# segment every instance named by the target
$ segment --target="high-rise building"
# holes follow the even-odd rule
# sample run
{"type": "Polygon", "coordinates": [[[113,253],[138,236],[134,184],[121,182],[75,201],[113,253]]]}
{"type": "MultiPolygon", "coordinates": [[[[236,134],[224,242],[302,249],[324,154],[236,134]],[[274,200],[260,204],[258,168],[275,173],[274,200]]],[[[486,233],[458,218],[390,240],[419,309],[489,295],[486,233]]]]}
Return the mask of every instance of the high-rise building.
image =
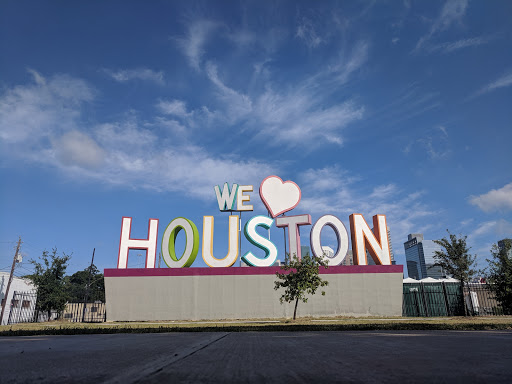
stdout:
{"type": "MultiPolygon", "coordinates": [[[[505,243],[507,240],[511,242],[512,242],[512,239],[503,239],[499,241],[498,242],[498,248],[501,250],[505,249],[506,245],[505,243]]],[[[508,257],[512,259],[512,248],[511,246],[508,250],[507,255],[508,253],[508,257]]]]}
{"type": "Polygon", "coordinates": [[[408,234],[408,240],[404,244],[408,274],[409,277],[416,279],[422,279],[428,277],[439,279],[447,276],[445,272],[440,266],[434,266],[435,262],[434,256],[436,251],[441,251],[441,247],[432,240],[425,240],[422,234],[408,234]]]}
{"type": "Polygon", "coordinates": [[[349,265],[353,265],[353,254],[351,249],[350,248],[347,252],[345,259],[343,260],[341,265],[345,265],[347,266],[349,265]]]}

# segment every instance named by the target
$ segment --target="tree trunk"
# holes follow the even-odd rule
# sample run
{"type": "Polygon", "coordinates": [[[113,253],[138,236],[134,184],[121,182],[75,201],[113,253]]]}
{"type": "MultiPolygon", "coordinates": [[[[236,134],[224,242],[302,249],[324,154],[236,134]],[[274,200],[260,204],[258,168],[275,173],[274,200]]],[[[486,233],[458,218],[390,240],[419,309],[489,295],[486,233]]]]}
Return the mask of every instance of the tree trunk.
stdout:
{"type": "Polygon", "coordinates": [[[294,310],[293,320],[297,319],[296,318],[296,314],[297,310],[298,302],[299,299],[297,297],[294,310]]]}

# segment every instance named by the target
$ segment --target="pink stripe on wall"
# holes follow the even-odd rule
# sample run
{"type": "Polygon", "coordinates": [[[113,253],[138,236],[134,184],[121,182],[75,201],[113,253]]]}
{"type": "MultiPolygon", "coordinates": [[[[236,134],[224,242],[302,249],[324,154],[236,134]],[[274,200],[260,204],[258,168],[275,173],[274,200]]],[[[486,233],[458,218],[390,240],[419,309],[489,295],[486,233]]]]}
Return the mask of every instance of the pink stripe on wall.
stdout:
{"type": "MultiPolygon", "coordinates": [[[[197,268],[139,268],[117,269],[104,269],[104,277],[141,277],[164,276],[196,276],[241,275],[275,275],[276,272],[280,272],[282,268],[278,267],[238,267],[216,268],[205,267],[197,268]]],[[[364,266],[354,265],[352,266],[337,266],[326,268],[320,267],[320,274],[357,274],[380,273],[403,273],[403,265],[366,265],[364,266]]]]}

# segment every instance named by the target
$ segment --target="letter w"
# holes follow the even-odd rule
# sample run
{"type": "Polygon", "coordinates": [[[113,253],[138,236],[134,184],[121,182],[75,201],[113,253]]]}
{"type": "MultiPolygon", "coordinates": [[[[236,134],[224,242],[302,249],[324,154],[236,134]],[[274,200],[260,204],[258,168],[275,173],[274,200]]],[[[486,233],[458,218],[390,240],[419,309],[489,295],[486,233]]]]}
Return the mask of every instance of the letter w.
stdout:
{"type": "Polygon", "coordinates": [[[233,210],[236,202],[236,199],[238,187],[237,183],[233,184],[231,191],[229,190],[229,186],[227,182],[226,182],[223,187],[222,193],[219,186],[214,187],[220,211],[229,211],[233,210]]]}

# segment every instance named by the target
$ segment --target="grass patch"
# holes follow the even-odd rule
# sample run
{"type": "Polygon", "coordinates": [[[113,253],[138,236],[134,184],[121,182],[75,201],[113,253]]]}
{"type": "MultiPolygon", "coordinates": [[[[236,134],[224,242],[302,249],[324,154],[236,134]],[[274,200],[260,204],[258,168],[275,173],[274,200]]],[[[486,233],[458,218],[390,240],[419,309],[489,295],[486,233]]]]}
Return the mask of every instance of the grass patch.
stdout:
{"type": "Polygon", "coordinates": [[[462,317],[452,318],[322,318],[318,319],[304,318],[293,321],[289,319],[249,320],[230,320],[214,322],[156,322],[152,323],[144,322],[84,324],[61,321],[48,323],[20,324],[0,327],[0,336],[64,335],[91,334],[142,333],[187,332],[247,332],[316,331],[355,331],[388,330],[398,331],[403,330],[457,330],[461,331],[490,330],[512,330],[512,316],[489,318],[462,317]]]}

